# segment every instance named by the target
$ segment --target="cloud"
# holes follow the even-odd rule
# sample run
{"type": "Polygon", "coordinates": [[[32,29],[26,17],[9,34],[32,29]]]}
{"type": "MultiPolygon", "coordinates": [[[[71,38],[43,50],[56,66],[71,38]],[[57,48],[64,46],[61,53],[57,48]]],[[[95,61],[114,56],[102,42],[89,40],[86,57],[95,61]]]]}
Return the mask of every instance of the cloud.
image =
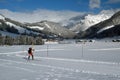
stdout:
{"type": "Polygon", "coordinates": [[[120,3],[120,0],[109,0],[105,3],[110,4],[116,4],[120,3]]]}
{"type": "Polygon", "coordinates": [[[96,8],[100,8],[101,1],[99,0],[90,0],[89,3],[89,7],[92,9],[96,8]]]}
{"type": "Polygon", "coordinates": [[[10,18],[17,21],[24,22],[28,22],[32,23],[35,22],[39,22],[43,20],[54,21],[55,22],[59,22],[70,19],[72,17],[79,16],[77,15],[82,15],[85,13],[83,12],[84,13],[79,12],[69,11],[55,11],[51,10],[41,9],[35,10],[31,12],[15,12],[5,9],[0,9],[0,14],[3,14],[5,17],[10,18]]]}

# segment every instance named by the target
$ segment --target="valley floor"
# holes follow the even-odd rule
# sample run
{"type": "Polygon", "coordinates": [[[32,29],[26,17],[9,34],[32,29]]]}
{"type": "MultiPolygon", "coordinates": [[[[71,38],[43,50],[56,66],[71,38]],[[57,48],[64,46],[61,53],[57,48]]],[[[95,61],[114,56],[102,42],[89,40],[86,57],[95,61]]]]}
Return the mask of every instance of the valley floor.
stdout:
{"type": "Polygon", "coordinates": [[[28,48],[32,45],[12,46],[0,46],[0,80],[120,80],[120,43],[106,42],[96,42],[90,43],[88,42],[84,44],[80,43],[81,44],[56,44],[36,45],[31,46],[35,49],[34,54],[35,60],[27,60],[27,52],[28,48]]]}

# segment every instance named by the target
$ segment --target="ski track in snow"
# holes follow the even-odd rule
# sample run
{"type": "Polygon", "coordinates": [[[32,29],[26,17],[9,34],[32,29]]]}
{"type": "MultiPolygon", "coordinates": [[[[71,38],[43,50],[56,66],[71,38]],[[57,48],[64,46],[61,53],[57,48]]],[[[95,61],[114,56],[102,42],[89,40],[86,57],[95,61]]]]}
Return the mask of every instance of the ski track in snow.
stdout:
{"type": "Polygon", "coordinates": [[[26,71],[31,72],[35,72],[35,71],[28,69],[20,67],[14,66],[7,66],[4,64],[0,64],[1,67],[10,68],[16,69],[15,68],[17,69],[26,71]]]}
{"type": "MultiPolygon", "coordinates": [[[[87,63],[91,63],[100,64],[113,65],[119,65],[119,63],[112,62],[108,62],[96,61],[85,60],[79,59],[71,59],[63,58],[59,58],[45,57],[34,57],[39,60],[41,59],[50,60],[63,61],[72,62],[76,62],[87,63]]],[[[18,54],[16,56],[24,58],[22,57],[26,57],[25,56],[18,54]]]]}
{"type": "MultiPolygon", "coordinates": [[[[26,62],[21,62],[21,61],[13,61],[13,60],[8,60],[8,59],[0,59],[0,61],[10,62],[9,63],[24,64],[24,65],[32,65],[32,66],[46,67],[46,68],[51,68],[51,69],[58,69],[58,70],[70,71],[70,72],[82,72],[82,73],[89,73],[89,74],[110,75],[110,74],[105,74],[105,73],[92,72],[92,71],[84,71],[84,70],[80,71],[79,69],[73,69],[74,68],[56,67],[56,66],[51,66],[51,65],[43,65],[43,64],[30,63],[29,61],[27,64],[26,62]]],[[[28,71],[28,72],[36,72],[37,73],[38,72],[30,69],[27,69],[27,68],[17,67],[17,66],[5,66],[5,64],[2,65],[1,63],[0,66],[3,66],[3,67],[8,67],[8,68],[16,68],[21,70],[28,71]]],[[[113,74],[113,76],[119,76],[119,75],[113,74]]],[[[33,61],[34,62],[34,61],[33,61]]],[[[111,74],[112,75],[112,74],[111,74]]]]}
{"type": "MultiPolygon", "coordinates": [[[[27,63],[27,65],[37,66],[41,67],[50,68],[51,71],[49,72],[45,72],[45,74],[47,74],[50,78],[50,76],[53,77],[55,76],[60,77],[68,78],[77,80],[76,77],[70,76],[67,74],[61,73],[63,72],[67,72],[65,71],[72,72],[76,72],[76,70],[67,68],[59,67],[52,66],[48,65],[44,65],[32,63],[27,63]],[[56,69],[60,72],[58,73],[54,72],[57,70],[56,69]]],[[[14,70],[14,68],[19,69],[25,71],[31,72],[35,74],[36,73],[42,73],[38,71],[33,71],[33,70],[19,67],[13,66],[9,66],[11,67],[0,64],[0,66],[9,68],[13,68],[14,70]]],[[[0,59],[2,61],[14,63],[19,64],[26,64],[26,63],[18,61],[7,60],[5,59],[0,59]]],[[[49,80],[49,78],[44,78],[47,79],[49,80]]],[[[78,71],[77,72],[78,74],[78,71]]],[[[83,72],[84,72],[84,71],[83,70],[83,72]]],[[[80,71],[80,73],[81,73],[81,72],[80,71]]],[[[44,75],[44,77],[45,77],[45,76],[44,75]]]]}
{"type": "MultiPolygon", "coordinates": [[[[24,53],[28,51],[15,51],[17,52],[12,52],[0,53],[0,54],[4,54],[2,55],[7,54],[13,54],[24,53]]],[[[46,49],[43,49],[39,50],[35,50],[35,52],[44,51],[48,51],[46,49]]],[[[49,51],[53,51],[60,50],[65,50],[63,49],[49,49],[49,51]]]]}
{"type": "MultiPolygon", "coordinates": [[[[118,63],[100,62],[98,61],[77,60],[77,59],[62,59],[62,58],[36,57],[36,59],[38,59],[38,61],[42,59],[45,59],[45,60],[47,59],[47,60],[55,60],[55,61],[67,61],[67,62],[70,62],[73,63],[73,62],[77,62],[77,64],[80,64],[80,63],[86,63],[87,65],[88,63],[92,65],[92,64],[96,64],[97,65],[97,64],[100,64],[100,65],[112,65],[112,66],[117,66],[120,67],[120,65],[118,63]]],[[[60,69],[60,70],[67,70],[67,71],[72,71],[72,72],[83,72],[83,73],[92,73],[92,74],[99,74],[99,75],[114,75],[114,76],[120,75],[118,73],[108,74],[107,73],[104,73],[104,70],[103,73],[99,73],[99,72],[85,71],[83,70],[83,71],[80,70],[78,69],[65,68],[65,67],[56,67],[56,66],[50,66],[50,65],[38,65],[38,64],[33,63],[31,65],[34,65],[34,66],[40,66],[40,67],[48,67],[48,68],[60,69]]],[[[13,63],[27,64],[23,62],[20,62],[21,61],[5,60],[5,59],[0,59],[2,61],[12,62],[13,63]]],[[[15,56],[23,58],[25,56],[18,54],[15,56]]],[[[23,69],[23,68],[14,67],[19,69],[23,69]]],[[[24,69],[24,70],[27,70],[27,69],[24,69]]],[[[11,56],[14,57],[14,56],[11,56]]],[[[27,63],[28,64],[28,63],[27,63]]],[[[30,64],[29,64],[30,65],[30,64]]],[[[109,67],[108,68],[109,68],[109,67]]]]}
{"type": "Polygon", "coordinates": [[[103,48],[105,49],[90,49],[88,50],[95,51],[105,51],[116,50],[120,50],[120,48],[105,48],[107,49],[103,48]]]}
{"type": "MultiPolygon", "coordinates": [[[[38,57],[36,56],[36,58],[38,58],[38,59],[59,60],[59,61],[70,61],[70,62],[86,62],[86,63],[98,63],[98,64],[119,64],[119,63],[115,63],[115,62],[105,62],[105,61],[104,62],[103,61],[90,61],[90,60],[80,60],[80,59],[65,59],[65,58],[38,57]]],[[[6,53],[0,53],[0,55],[7,55],[7,56],[10,56],[11,54],[16,54],[16,56],[18,56],[18,57],[25,57],[21,55],[20,54],[22,54],[22,53],[27,53],[27,51],[6,52],[6,53]],[[19,53],[21,53],[19,54],[19,53]]],[[[92,51],[104,51],[105,50],[105,51],[108,51],[108,50],[119,50],[120,48],[106,48],[106,49],[88,49],[92,51]]],[[[64,49],[49,49],[49,51],[65,50],[64,49]]],[[[41,50],[35,50],[35,52],[40,52],[40,51],[48,51],[46,49],[41,49],[41,50]]]]}
{"type": "MultiPolygon", "coordinates": [[[[28,51],[15,51],[17,52],[12,52],[0,53],[0,55],[5,55],[9,58],[3,59],[5,58],[0,58],[0,63],[1,61],[0,67],[8,68],[13,69],[22,70],[20,71],[28,72],[32,74],[39,74],[39,77],[34,77],[35,79],[33,80],[101,80],[99,79],[92,79],[92,75],[101,77],[100,76],[107,78],[107,77],[104,76],[112,77],[113,79],[114,80],[120,80],[120,64],[118,63],[110,62],[94,61],[85,60],[77,59],[58,58],[46,57],[41,57],[35,56],[35,57],[38,61],[26,61],[23,59],[21,58],[26,57],[22,54],[27,52],[28,51]],[[45,63],[44,64],[39,61],[39,60],[47,61],[57,63],[57,62],[62,64],[62,62],[64,62],[70,64],[76,64],[72,67],[68,66],[60,66],[54,65],[50,63],[49,64],[45,63]],[[93,66],[93,68],[89,68],[85,67],[83,70],[79,68],[79,65],[81,68],[83,65],[83,68],[85,64],[86,65],[93,66]],[[107,69],[102,71],[96,70],[90,70],[96,68],[98,66],[97,70],[98,69],[102,67],[98,67],[101,66],[103,66],[103,68],[107,69]],[[37,69],[35,69],[31,67],[27,67],[28,65],[31,66],[35,67],[37,69]],[[39,68],[43,68],[46,70],[39,70],[39,68]],[[84,75],[83,74],[88,76],[85,77],[79,75],[84,75]],[[15,61],[13,58],[19,59],[15,61]],[[78,66],[78,67],[74,68],[74,66],[78,66]],[[115,68],[115,69],[112,68],[116,67],[115,68]],[[22,65],[24,66],[19,66],[22,65]],[[104,72],[107,71],[109,72],[104,72]],[[113,74],[112,72],[113,70],[113,74]],[[110,69],[112,70],[109,70],[110,69]]],[[[104,49],[90,49],[88,50],[96,51],[100,51],[115,50],[119,50],[120,48],[108,48],[104,49]]],[[[65,49],[49,49],[49,51],[54,51],[63,50],[65,49]]],[[[44,51],[48,51],[45,49],[41,49],[39,50],[35,50],[35,52],[44,51]]],[[[19,80],[28,80],[30,79],[23,78],[19,80]]],[[[110,80],[108,79],[110,78],[106,79],[104,80],[110,80]]],[[[30,80],[32,80],[31,78],[30,80]]]]}
{"type": "MultiPolygon", "coordinates": [[[[63,78],[61,77],[66,78],[69,80],[81,80],[81,78],[77,76],[79,74],[80,76],[80,74],[84,75],[82,74],[88,75],[88,78],[90,77],[89,75],[95,75],[100,76],[98,75],[102,76],[100,75],[105,76],[106,76],[110,77],[108,76],[115,78],[119,78],[120,76],[115,74],[116,75],[112,74],[108,74],[96,72],[89,71],[76,69],[67,67],[64,67],[52,66],[49,64],[45,65],[40,63],[41,62],[35,63],[34,62],[34,61],[27,62],[17,61],[6,59],[0,59],[0,63],[2,61],[5,63],[0,64],[1,67],[15,69],[21,70],[25,72],[25,73],[28,72],[30,73],[44,75],[42,76],[44,79],[41,80],[43,80],[46,78],[47,79],[49,80],[50,78],[55,77],[56,79],[59,78],[63,78]],[[40,71],[39,72],[39,68],[43,68],[42,67],[46,69],[50,69],[44,72],[40,71]],[[26,67],[27,66],[25,65],[35,67],[37,67],[35,68],[40,67],[36,70],[31,68],[30,69],[26,67]],[[25,67],[18,66],[21,65],[25,66],[25,67]],[[6,62],[7,63],[9,64],[7,66],[6,62]],[[11,65],[9,65],[10,62],[11,65]],[[67,74],[64,73],[67,72],[67,74]],[[18,63],[19,65],[17,65],[18,63]],[[75,73],[76,75],[74,75],[75,73]],[[15,65],[12,65],[13,64],[15,65]]],[[[66,80],[65,78],[64,80],[66,80]]]]}

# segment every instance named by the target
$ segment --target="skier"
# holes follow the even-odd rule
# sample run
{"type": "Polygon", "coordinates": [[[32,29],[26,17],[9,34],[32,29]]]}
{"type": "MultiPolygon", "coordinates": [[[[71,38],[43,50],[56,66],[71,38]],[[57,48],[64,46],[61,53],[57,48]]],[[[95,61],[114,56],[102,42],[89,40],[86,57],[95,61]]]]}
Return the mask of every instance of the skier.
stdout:
{"type": "Polygon", "coordinates": [[[30,56],[32,56],[32,60],[34,60],[34,58],[33,51],[35,50],[30,47],[28,51],[28,61],[30,58],[30,56]]]}

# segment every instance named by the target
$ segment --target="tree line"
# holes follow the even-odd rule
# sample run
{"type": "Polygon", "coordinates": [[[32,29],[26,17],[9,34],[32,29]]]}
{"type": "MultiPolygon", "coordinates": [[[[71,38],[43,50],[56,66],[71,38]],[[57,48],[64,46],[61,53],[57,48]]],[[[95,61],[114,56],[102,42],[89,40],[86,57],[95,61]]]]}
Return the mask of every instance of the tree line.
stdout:
{"type": "Polygon", "coordinates": [[[26,36],[21,35],[13,38],[14,37],[6,36],[1,36],[1,33],[0,35],[0,45],[40,45],[44,44],[44,42],[41,37],[38,37],[26,36]]]}

